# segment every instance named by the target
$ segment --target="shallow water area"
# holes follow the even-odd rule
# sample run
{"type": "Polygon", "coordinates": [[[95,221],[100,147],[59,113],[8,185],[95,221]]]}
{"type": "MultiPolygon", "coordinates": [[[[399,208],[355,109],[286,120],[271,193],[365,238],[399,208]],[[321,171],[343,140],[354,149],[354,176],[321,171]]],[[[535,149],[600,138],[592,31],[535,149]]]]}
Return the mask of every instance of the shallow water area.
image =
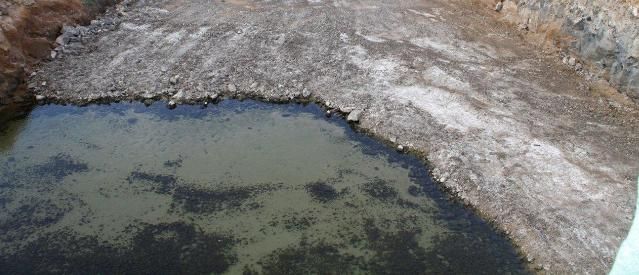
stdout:
{"type": "Polygon", "coordinates": [[[148,107],[135,103],[130,103],[82,107],[51,105],[37,107],[26,119],[13,121],[0,130],[0,273],[126,273],[331,274],[470,273],[501,274],[526,272],[511,244],[470,211],[447,199],[430,179],[424,164],[412,156],[398,153],[372,138],[355,131],[340,117],[325,118],[319,106],[293,104],[275,105],[250,101],[226,100],[208,108],[184,105],[169,111],[160,102],[148,107]]]}

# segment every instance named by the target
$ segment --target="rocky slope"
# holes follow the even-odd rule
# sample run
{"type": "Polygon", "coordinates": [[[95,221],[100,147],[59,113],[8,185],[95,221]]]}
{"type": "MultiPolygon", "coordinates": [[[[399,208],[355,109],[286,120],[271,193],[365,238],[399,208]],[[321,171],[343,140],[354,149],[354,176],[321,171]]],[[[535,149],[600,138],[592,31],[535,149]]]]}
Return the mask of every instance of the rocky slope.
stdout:
{"type": "Polygon", "coordinates": [[[635,100],[639,102],[639,1],[634,0],[497,0],[503,2],[495,5],[502,14],[504,19],[515,24],[522,30],[530,32],[541,42],[547,46],[558,47],[564,56],[563,62],[586,75],[594,74],[595,77],[601,77],[607,80],[620,91],[626,94],[635,100]]]}

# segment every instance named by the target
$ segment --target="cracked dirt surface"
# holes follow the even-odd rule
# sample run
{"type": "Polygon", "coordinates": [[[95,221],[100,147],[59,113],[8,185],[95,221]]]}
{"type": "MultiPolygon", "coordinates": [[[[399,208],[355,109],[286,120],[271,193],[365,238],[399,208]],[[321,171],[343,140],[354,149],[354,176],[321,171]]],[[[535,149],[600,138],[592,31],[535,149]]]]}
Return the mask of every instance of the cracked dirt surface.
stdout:
{"type": "Polygon", "coordinates": [[[359,126],[382,138],[422,153],[428,159],[436,179],[508,234],[528,257],[534,267],[550,273],[603,273],[608,272],[617,249],[630,227],[636,192],[634,181],[639,171],[639,107],[601,85],[590,85],[552,57],[540,55],[507,27],[498,23],[489,10],[481,10],[466,1],[422,0],[393,1],[387,0],[354,1],[290,0],[257,1],[241,0],[197,0],[187,1],[139,0],[126,3],[115,30],[101,33],[86,42],[81,49],[44,65],[30,83],[34,92],[50,101],[81,103],[130,99],[171,99],[183,103],[200,102],[213,94],[260,98],[267,101],[284,101],[305,96],[344,112],[362,110],[359,126]]]}

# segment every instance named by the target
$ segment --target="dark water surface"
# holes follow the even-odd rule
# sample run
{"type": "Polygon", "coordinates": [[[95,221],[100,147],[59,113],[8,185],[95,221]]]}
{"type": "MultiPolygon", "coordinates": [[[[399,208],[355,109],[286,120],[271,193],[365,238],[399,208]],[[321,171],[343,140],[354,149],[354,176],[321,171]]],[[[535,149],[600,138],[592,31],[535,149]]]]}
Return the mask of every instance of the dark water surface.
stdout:
{"type": "Polygon", "coordinates": [[[205,109],[194,106],[182,106],[170,111],[159,103],[147,108],[140,104],[122,104],[82,107],[50,105],[38,107],[26,118],[2,126],[0,137],[0,272],[5,274],[38,273],[112,274],[116,273],[245,274],[409,274],[432,273],[501,274],[526,272],[512,246],[469,210],[447,200],[431,181],[423,164],[412,156],[400,154],[369,137],[355,132],[341,119],[324,117],[321,109],[315,105],[272,105],[250,101],[227,100],[205,109]]]}

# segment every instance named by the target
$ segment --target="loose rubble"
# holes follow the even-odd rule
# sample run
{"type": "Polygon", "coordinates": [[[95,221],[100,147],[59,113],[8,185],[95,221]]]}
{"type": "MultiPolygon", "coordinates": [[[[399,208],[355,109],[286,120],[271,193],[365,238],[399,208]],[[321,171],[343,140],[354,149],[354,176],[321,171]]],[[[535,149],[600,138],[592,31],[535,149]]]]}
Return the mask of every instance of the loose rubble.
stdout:
{"type": "Polygon", "coordinates": [[[62,27],[61,34],[55,39],[57,46],[52,52],[50,56],[54,59],[64,54],[77,54],[85,48],[84,44],[87,38],[105,31],[109,31],[115,29],[117,25],[117,20],[109,18],[103,18],[105,19],[92,20],[90,25],[86,26],[72,26],[66,25],[62,27]]]}

